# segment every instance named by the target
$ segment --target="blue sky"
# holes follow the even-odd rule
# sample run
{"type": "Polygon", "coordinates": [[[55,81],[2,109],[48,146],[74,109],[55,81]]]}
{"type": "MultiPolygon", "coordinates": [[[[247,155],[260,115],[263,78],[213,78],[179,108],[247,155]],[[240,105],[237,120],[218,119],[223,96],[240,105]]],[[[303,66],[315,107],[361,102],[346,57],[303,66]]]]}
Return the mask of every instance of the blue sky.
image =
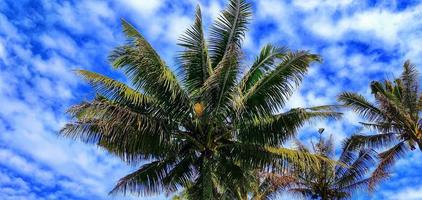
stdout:
{"type": "MultiPolygon", "coordinates": [[[[205,24],[209,25],[227,2],[216,0],[206,1],[190,0],[172,1],[168,0],[72,1],[48,0],[2,0],[0,7],[0,199],[133,199],[134,197],[108,197],[107,193],[119,178],[133,169],[97,147],[58,137],[57,132],[67,120],[65,113],[66,108],[79,101],[93,98],[92,90],[71,71],[75,69],[88,69],[107,74],[124,81],[122,74],[112,70],[106,60],[108,53],[115,46],[124,42],[119,20],[125,18],[137,27],[170,65],[174,64],[178,37],[193,21],[194,9],[197,4],[201,5],[205,24]]],[[[302,107],[325,104],[335,104],[336,95],[343,90],[355,91],[370,97],[368,86],[371,80],[395,77],[400,73],[402,63],[408,58],[422,71],[422,1],[400,1],[296,0],[287,1],[261,0],[253,3],[254,17],[244,43],[245,56],[247,60],[253,59],[259,48],[268,43],[286,46],[292,49],[305,49],[322,55],[324,63],[313,65],[302,85],[293,96],[287,107],[302,107]]],[[[356,199],[372,199],[403,200],[422,199],[422,153],[415,151],[398,162],[391,179],[381,185],[376,193],[371,196],[357,195],[356,199]]],[[[344,119],[337,121],[320,121],[303,128],[298,137],[306,141],[315,136],[316,127],[325,127],[327,133],[333,134],[337,144],[358,128],[359,117],[346,109],[344,119]]],[[[163,195],[148,199],[166,199],[163,195]]]]}

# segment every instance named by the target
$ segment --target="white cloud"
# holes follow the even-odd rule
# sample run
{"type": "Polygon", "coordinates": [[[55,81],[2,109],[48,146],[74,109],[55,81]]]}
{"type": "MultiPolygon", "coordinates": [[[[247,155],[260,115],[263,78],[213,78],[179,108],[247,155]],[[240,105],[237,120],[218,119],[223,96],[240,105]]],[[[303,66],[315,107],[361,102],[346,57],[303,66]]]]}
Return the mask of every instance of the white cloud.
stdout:
{"type": "Polygon", "coordinates": [[[4,61],[5,61],[5,60],[7,56],[7,52],[3,43],[0,37],[0,59],[4,61]]]}
{"type": "Polygon", "coordinates": [[[387,197],[387,199],[394,200],[418,200],[422,199],[422,186],[415,187],[413,186],[411,187],[406,187],[406,188],[395,192],[391,192],[387,197]]]}
{"type": "Polygon", "coordinates": [[[9,22],[8,18],[4,15],[0,13],[0,33],[1,33],[5,34],[7,39],[20,39],[18,33],[18,32],[14,25],[9,22]]]}
{"type": "Polygon", "coordinates": [[[354,1],[350,0],[295,0],[294,2],[293,0],[293,5],[305,10],[308,11],[319,8],[334,8],[345,7],[349,5],[354,1]]]}
{"type": "Polygon", "coordinates": [[[52,49],[54,49],[58,51],[63,53],[63,55],[68,56],[74,56],[77,52],[77,45],[73,39],[72,39],[68,36],[62,33],[55,32],[53,33],[47,33],[40,36],[40,40],[45,48],[52,49]]]}
{"type": "Polygon", "coordinates": [[[162,0],[124,0],[120,1],[124,4],[125,4],[126,8],[132,9],[132,10],[136,12],[136,14],[143,16],[141,17],[146,17],[152,15],[154,15],[163,4],[165,2],[162,0]]]}
{"type": "Polygon", "coordinates": [[[326,39],[331,40],[338,41],[347,34],[352,34],[349,36],[358,40],[370,42],[374,39],[381,40],[386,45],[393,48],[393,45],[409,39],[402,36],[414,35],[418,33],[413,33],[415,27],[417,27],[420,22],[413,20],[422,17],[421,7],[416,7],[401,11],[396,11],[380,8],[375,8],[361,11],[358,7],[352,14],[344,14],[337,16],[334,15],[335,11],[340,11],[335,9],[327,12],[325,9],[317,10],[310,12],[304,22],[305,27],[309,28],[314,33],[326,39]]]}
{"type": "Polygon", "coordinates": [[[3,160],[2,165],[4,165],[19,172],[20,173],[25,174],[23,175],[34,177],[37,181],[42,182],[46,184],[54,184],[54,175],[47,171],[41,169],[37,167],[35,167],[33,163],[29,163],[28,161],[12,152],[9,150],[4,149],[0,149],[0,159],[3,160]]]}
{"type": "Polygon", "coordinates": [[[165,20],[165,23],[168,25],[166,29],[164,30],[163,31],[165,35],[169,42],[171,42],[175,44],[177,43],[179,38],[193,22],[194,21],[190,18],[185,16],[176,15],[172,15],[174,16],[170,16],[168,20],[165,20]]]}

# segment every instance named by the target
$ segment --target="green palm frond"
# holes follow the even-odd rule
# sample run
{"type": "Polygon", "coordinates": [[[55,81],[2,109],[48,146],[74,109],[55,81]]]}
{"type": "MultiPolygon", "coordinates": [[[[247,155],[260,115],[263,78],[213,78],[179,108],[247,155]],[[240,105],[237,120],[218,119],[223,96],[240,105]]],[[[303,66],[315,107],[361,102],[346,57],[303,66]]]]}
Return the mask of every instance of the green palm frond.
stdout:
{"type": "Polygon", "coordinates": [[[102,75],[97,73],[85,70],[78,70],[77,73],[81,75],[85,79],[95,88],[98,93],[114,101],[129,105],[130,104],[135,106],[142,107],[146,105],[150,105],[154,101],[151,97],[144,95],[141,93],[136,91],[125,84],[108,77],[102,75]]]}
{"type": "Polygon", "coordinates": [[[159,194],[167,189],[166,185],[163,185],[162,179],[166,177],[173,164],[176,162],[174,158],[173,159],[169,159],[151,162],[142,166],[141,168],[130,174],[120,179],[116,185],[110,193],[121,193],[119,192],[127,193],[125,192],[137,193],[143,196],[154,194],[159,194]]]}
{"type": "Polygon", "coordinates": [[[210,47],[211,59],[213,68],[217,67],[226,55],[230,48],[240,48],[241,42],[243,39],[252,13],[251,10],[251,5],[244,0],[230,0],[228,7],[225,9],[212,26],[210,36],[210,47]]]}
{"type": "Polygon", "coordinates": [[[397,141],[396,139],[396,135],[393,133],[381,133],[383,134],[369,135],[355,135],[351,136],[351,140],[352,140],[351,144],[352,148],[353,148],[357,149],[361,147],[370,148],[375,148],[375,149],[384,147],[389,145],[397,141]]]}
{"type": "Polygon", "coordinates": [[[287,170],[291,167],[305,169],[310,167],[314,167],[319,166],[321,162],[325,162],[331,165],[335,165],[335,162],[323,156],[316,155],[309,153],[290,149],[281,147],[265,146],[260,145],[256,144],[250,144],[236,143],[226,147],[222,147],[223,150],[228,150],[237,153],[232,155],[233,159],[237,160],[246,166],[256,169],[266,169],[271,168],[277,171],[274,172],[283,172],[287,170]],[[250,159],[252,157],[255,159],[250,159]]]}
{"type": "MultiPolygon", "coordinates": [[[[164,63],[153,48],[135,28],[126,21],[122,20],[123,29],[129,40],[128,44],[117,48],[112,52],[109,58],[115,68],[123,69],[127,76],[135,87],[136,90],[143,90],[146,95],[155,97],[154,98],[166,107],[166,109],[175,110],[175,108],[188,107],[188,102],[186,94],[179,83],[176,77],[169,67],[164,63]]],[[[186,113],[178,113],[181,114],[188,114],[186,113]]]]}
{"type": "MultiPolygon", "coordinates": [[[[205,82],[203,95],[207,108],[206,113],[212,113],[214,117],[216,113],[220,113],[221,110],[228,112],[228,110],[232,109],[232,105],[230,104],[232,97],[231,95],[233,92],[236,81],[236,76],[238,72],[239,68],[239,50],[236,46],[232,46],[225,55],[223,59],[215,69],[214,74],[208,78],[209,79],[205,82]]],[[[227,112],[223,114],[227,116],[227,112]]]]}
{"type": "Polygon", "coordinates": [[[244,95],[243,100],[245,106],[245,110],[252,112],[268,114],[278,112],[276,111],[282,107],[293,92],[293,90],[301,81],[311,63],[319,60],[319,56],[305,52],[289,52],[282,58],[282,62],[253,85],[248,92],[244,95]]]}
{"type": "Polygon", "coordinates": [[[344,92],[339,96],[338,101],[349,107],[366,119],[370,121],[381,120],[379,119],[384,119],[384,117],[381,112],[376,106],[372,104],[361,95],[354,93],[348,92],[344,92]]]}
{"type": "MultiPolygon", "coordinates": [[[[401,79],[403,83],[403,102],[406,108],[409,109],[410,113],[416,113],[417,109],[418,99],[419,86],[418,77],[419,75],[417,71],[416,66],[410,63],[410,61],[406,61],[404,64],[403,68],[404,68],[402,75],[401,74],[401,79]]],[[[412,116],[414,120],[418,116],[412,116]]]]}
{"type": "Polygon", "coordinates": [[[72,138],[81,140],[85,142],[95,142],[122,158],[125,162],[132,163],[137,163],[142,159],[152,157],[159,157],[172,148],[169,144],[169,136],[164,133],[173,126],[165,119],[155,118],[146,113],[142,114],[127,107],[123,107],[103,99],[89,103],[85,103],[71,108],[69,112],[72,116],[76,117],[77,121],[66,125],[60,132],[61,135],[72,138]]]}
{"type": "Polygon", "coordinates": [[[279,145],[285,142],[296,134],[299,128],[301,128],[305,123],[309,123],[313,120],[324,119],[335,119],[340,117],[342,114],[331,110],[333,108],[329,107],[321,106],[322,107],[308,108],[299,108],[293,109],[287,112],[276,115],[265,117],[256,117],[251,120],[243,120],[239,127],[240,133],[238,137],[240,141],[251,143],[266,144],[275,145],[279,145]]]}
{"type": "Polygon", "coordinates": [[[276,59],[281,59],[287,52],[287,48],[271,46],[273,45],[269,44],[262,48],[260,53],[258,57],[257,57],[252,65],[240,82],[240,89],[244,95],[245,94],[246,94],[249,89],[258,81],[270,70],[274,68],[274,65],[276,61],[276,59]]]}
{"type": "Polygon", "coordinates": [[[207,45],[205,40],[203,31],[201,11],[199,7],[197,7],[196,12],[195,21],[191,28],[186,31],[184,35],[180,39],[180,46],[184,47],[184,49],[179,56],[179,59],[184,69],[185,73],[185,77],[186,87],[191,94],[201,88],[204,84],[207,79],[213,72],[213,71],[208,53],[207,45]]]}

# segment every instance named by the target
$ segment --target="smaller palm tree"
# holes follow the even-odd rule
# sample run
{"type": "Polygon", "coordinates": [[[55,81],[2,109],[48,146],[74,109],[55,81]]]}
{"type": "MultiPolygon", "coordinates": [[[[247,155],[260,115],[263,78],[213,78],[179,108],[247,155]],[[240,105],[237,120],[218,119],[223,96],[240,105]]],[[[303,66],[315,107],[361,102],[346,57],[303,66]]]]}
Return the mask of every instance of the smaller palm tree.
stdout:
{"type": "Polygon", "coordinates": [[[393,81],[385,80],[384,82],[374,81],[371,84],[371,90],[375,100],[374,104],[370,102],[363,96],[355,93],[347,92],[342,93],[339,97],[339,101],[362,116],[368,122],[362,122],[363,125],[378,132],[376,135],[356,135],[352,137],[354,146],[359,147],[363,146],[373,148],[388,148],[387,150],[379,154],[381,160],[375,171],[371,182],[371,186],[383,179],[389,176],[389,169],[392,167],[396,160],[410,150],[415,150],[417,145],[422,152],[422,119],[419,117],[422,110],[422,95],[419,89],[418,74],[416,67],[407,60],[403,66],[403,71],[400,77],[393,81]]]}
{"type": "MultiPolygon", "coordinates": [[[[324,163],[319,167],[303,169],[297,168],[293,169],[291,173],[293,180],[289,185],[288,191],[303,197],[313,199],[333,200],[350,199],[352,194],[357,190],[367,188],[370,181],[369,173],[376,160],[376,152],[370,149],[361,149],[357,151],[351,145],[351,138],[344,140],[340,155],[336,162],[339,163],[335,165],[324,163]]],[[[317,154],[335,160],[335,149],[333,144],[333,140],[331,136],[327,139],[323,139],[322,135],[323,129],[320,133],[319,141],[316,144],[312,144],[312,150],[317,154]]],[[[297,140],[297,148],[302,151],[306,152],[310,152],[310,150],[297,140]]]]}

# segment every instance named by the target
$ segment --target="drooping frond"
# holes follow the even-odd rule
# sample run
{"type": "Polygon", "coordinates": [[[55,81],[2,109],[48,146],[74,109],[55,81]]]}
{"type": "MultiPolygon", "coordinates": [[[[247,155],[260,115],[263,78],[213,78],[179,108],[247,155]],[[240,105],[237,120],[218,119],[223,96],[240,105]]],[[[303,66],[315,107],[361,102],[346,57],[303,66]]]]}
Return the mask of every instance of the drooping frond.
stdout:
{"type": "Polygon", "coordinates": [[[172,192],[176,191],[182,187],[190,184],[192,179],[194,178],[197,173],[194,167],[193,168],[195,159],[190,156],[187,156],[182,159],[176,164],[174,165],[172,169],[168,171],[167,176],[162,179],[162,183],[166,186],[168,191],[172,192]]]}
{"type": "MultiPolygon", "coordinates": [[[[142,89],[146,95],[152,96],[164,106],[171,111],[173,109],[176,115],[175,108],[189,107],[187,97],[174,74],[171,70],[158,55],[152,47],[136,29],[126,21],[122,20],[123,29],[129,40],[128,44],[117,48],[112,52],[109,58],[115,68],[123,69],[127,76],[138,91],[142,89]]],[[[177,113],[182,115],[187,113],[177,113]]]]}
{"type": "Polygon", "coordinates": [[[315,61],[319,61],[319,56],[305,52],[291,52],[283,56],[281,63],[254,84],[244,96],[243,101],[245,105],[244,108],[250,112],[263,113],[268,114],[277,112],[282,107],[293,92],[294,87],[298,85],[307,71],[310,64],[315,61]]]}
{"type": "Polygon", "coordinates": [[[164,191],[166,191],[166,187],[162,181],[167,175],[172,166],[176,161],[174,158],[168,159],[151,162],[142,166],[141,168],[130,174],[120,179],[116,185],[110,193],[114,193],[123,192],[125,195],[127,191],[128,192],[133,193],[144,196],[154,194],[159,194],[164,191]]]}
{"type": "Polygon", "coordinates": [[[381,148],[385,146],[387,146],[397,141],[396,136],[394,133],[380,133],[382,134],[368,135],[352,135],[350,139],[349,148],[354,149],[358,149],[362,147],[365,148],[375,148],[373,149],[381,148]]]}
{"type": "Polygon", "coordinates": [[[266,72],[270,71],[274,66],[276,59],[280,59],[287,53],[287,49],[285,48],[276,47],[269,44],[262,48],[260,53],[258,57],[257,57],[252,65],[240,82],[240,89],[243,94],[244,94],[259,80],[264,76],[266,72]]]}
{"type": "Polygon", "coordinates": [[[138,112],[128,107],[120,106],[102,98],[91,103],[83,103],[69,109],[69,113],[77,119],[77,122],[68,123],[60,132],[61,135],[72,138],[81,140],[85,142],[94,142],[122,158],[125,162],[132,163],[136,163],[144,158],[155,157],[160,157],[172,148],[169,144],[169,136],[165,132],[171,128],[171,124],[168,120],[150,116],[151,114],[138,112]]]}
{"type": "Polygon", "coordinates": [[[384,118],[381,111],[374,105],[372,104],[368,101],[361,95],[354,93],[348,92],[344,92],[339,96],[338,100],[343,103],[344,103],[344,105],[349,107],[366,119],[370,121],[380,120],[384,118]]]}
{"type": "Polygon", "coordinates": [[[244,0],[230,0],[228,7],[225,9],[212,26],[210,36],[210,49],[212,65],[213,68],[217,67],[231,47],[232,45],[235,48],[240,48],[241,42],[245,35],[251,14],[251,5],[244,0]]]}
{"type": "Polygon", "coordinates": [[[296,134],[299,128],[303,126],[304,124],[313,120],[320,119],[326,119],[330,118],[335,119],[341,116],[341,113],[333,111],[328,107],[324,107],[320,107],[310,108],[299,108],[293,109],[287,112],[276,115],[264,117],[255,117],[250,120],[244,119],[240,124],[239,128],[240,132],[238,137],[240,141],[251,143],[275,145],[279,145],[285,142],[296,134]]]}
{"type": "Polygon", "coordinates": [[[207,79],[212,73],[211,63],[208,55],[208,51],[206,42],[204,36],[202,24],[202,20],[201,11],[198,6],[196,12],[195,20],[194,24],[190,27],[180,39],[180,46],[184,47],[184,49],[179,56],[179,59],[184,69],[185,73],[185,81],[186,87],[191,94],[202,87],[207,79]]]}
{"type": "Polygon", "coordinates": [[[78,70],[77,72],[87,80],[96,90],[100,94],[114,101],[122,103],[128,105],[134,105],[140,107],[151,104],[153,100],[152,98],[142,94],[136,91],[125,84],[108,77],[101,75],[97,73],[85,70],[78,70]]]}
{"type": "Polygon", "coordinates": [[[236,143],[236,144],[223,148],[237,153],[232,155],[233,159],[237,160],[244,165],[249,166],[256,168],[266,169],[270,169],[277,170],[274,172],[284,172],[288,170],[292,167],[306,169],[311,167],[320,166],[322,162],[332,165],[336,165],[336,162],[326,158],[326,157],[313,154],[290,149],[281,147],[261,146],[263,145],[254,144],[236,143]]]}
{"type": "MultiPolygon", "coordinates": [[[[347,167],[343,167],[344,170],[337,171],[337,176],[339,177],[337,181],[338,187],[344,188],[347,187],[350,189],[351,185],[355,184],[361,180],[367,178],[364,176],[366,176],[370,169],[375,163],[376,155],[375,151],[374,151],[370,149],[361,149],[358,153],[358,154],[352,163],[347,167]]],[[[356,186],[363,186],[358,184],[357,184],[356,186]]]]}
{"type": "Polygon", "coordinates": [[[408,151],[408,147],[407,147],[405,142],[401,142],[389,149],[379,154],[380,162],[377,167],[372,174],[371,181],[370,179],[369,185],[371,190],[375,189],[376,184],[382,180],[389,177],[389,171],[390,169],[399,158],[403,157],[404,154],[408,151]]]}

